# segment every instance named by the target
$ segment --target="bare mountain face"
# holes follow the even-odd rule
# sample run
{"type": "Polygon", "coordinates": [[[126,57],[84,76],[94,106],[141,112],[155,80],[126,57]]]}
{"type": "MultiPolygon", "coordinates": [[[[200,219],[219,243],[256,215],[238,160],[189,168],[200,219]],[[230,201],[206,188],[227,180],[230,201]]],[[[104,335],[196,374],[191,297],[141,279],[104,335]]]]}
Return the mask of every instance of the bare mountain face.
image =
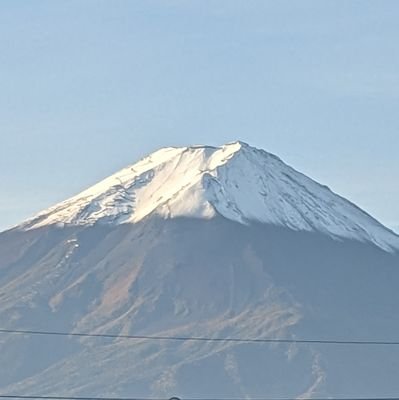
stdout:
{"type": "MultiPolygon", "coordinates": [[[[82,193],[43,212],[13,229],[0,234],[0,328],[45,330],[129,335],[360,340],[398,340],[399,237],[351,203],[286,165],[276,156],[238,142],[217,148],[201,146],[163,149],[126,168],[82,193]]],[[[22,394],[143,397],[147,396],[218,397],[386,397],[399,393],[397,374],[399,350],[394,347],[305,344],[270,344],[226,342],[183,342],[94,338],[72,338],[1,334],[0,339],[0,393],[22,394]]]]}

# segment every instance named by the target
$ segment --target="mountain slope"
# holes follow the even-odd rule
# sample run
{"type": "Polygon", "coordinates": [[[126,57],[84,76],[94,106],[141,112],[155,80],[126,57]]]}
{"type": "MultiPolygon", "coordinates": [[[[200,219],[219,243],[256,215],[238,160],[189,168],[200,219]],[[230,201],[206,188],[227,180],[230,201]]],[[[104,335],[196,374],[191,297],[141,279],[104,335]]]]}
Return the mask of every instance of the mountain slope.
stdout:
{"type": "MultiPolygon", "coordinates": [[[[244,225],[219,217],[208,220],[179,218],[166,220],[154,217],[134,224],[66,228],[46,227],[22,232],[14,231],[0,235],[0,326],[10,328],[141,335],[271,338],[276,337],[322,339],[394,340],[399,326],[396,311],[398,300],[399,258],[372,245],[351,240],[337,241],[318,233],[299,232],[264,224],[244,225]],[[11,244],[21,249],[16,255],[11,244]]],[[[163,397],[179,394],[184,398],[218,396],[278,397],[371,396],[391,395],[399,390],[396,377],[398,354],[396,348],[373,347],[369,348],[310,345],[257,345],[253,344],[116,340],[0,335],[3,365],[13,366],[0,369],[0,392],[11,394],[81,395],[163,397]]]]}
{"type": "Polygon", "coordinates": [[[295,230],[316,231],[340,238],[349,238],[373,243],[386,250],[399,250],[399,237],[351,203],[283,163],[278,157],[240,142],[236,142],[219,147],[199,146],[184,148],[165,148],[122,170],[74,197],[40,213],[22,225],[23,230],[54,224],[86,225],[97,223],[117,224],[129,222],[137,222],[152,214],[168,218],[182,217],[211,218],[218,214],[237,222],[244,223],[254,221],[282,226],[295,230]]]}

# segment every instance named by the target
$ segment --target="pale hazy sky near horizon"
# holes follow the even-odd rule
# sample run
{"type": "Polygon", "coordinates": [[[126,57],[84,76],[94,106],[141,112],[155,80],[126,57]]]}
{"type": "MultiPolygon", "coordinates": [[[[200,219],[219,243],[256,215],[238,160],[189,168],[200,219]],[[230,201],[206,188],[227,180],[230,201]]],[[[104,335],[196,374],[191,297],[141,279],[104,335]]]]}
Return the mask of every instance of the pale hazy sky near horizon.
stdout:
{"type": "Polygon", "coordinates": [[[159,147],[173,145],[206,144],[217,145],[239,139],[278,155],[286,162],[354,202],[390,227],[399,226],[399,2],[394,0],[356,1],[274,1],[236,0],[200,1],[160,0],[135,1],[71,0],[67,1],[37,0],[2,0],[0,6],[0,230],[6,229],[39,211],[72,195],[159,147]]]}

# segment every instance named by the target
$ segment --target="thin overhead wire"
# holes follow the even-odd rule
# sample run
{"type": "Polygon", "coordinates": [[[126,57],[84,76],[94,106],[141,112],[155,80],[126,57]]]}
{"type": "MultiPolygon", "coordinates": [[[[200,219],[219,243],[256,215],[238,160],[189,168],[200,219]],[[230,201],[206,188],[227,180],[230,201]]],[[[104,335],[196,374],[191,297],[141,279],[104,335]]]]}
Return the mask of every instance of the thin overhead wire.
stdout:
{"type": "MultiPolygon", "coordinates": [[[[185,341],[208,342],[226,342],[249,343],[275,343],[298,344],[342,345],[370,345],[397,346],[399,345],[399,341],[358,340],[335,340],[313,339],[301,339],[279,338],[243,338],[229,337],[225,338],[203,337],[196,337],[145,335],[123,335],[111,334],[89,333],[68,332],[54,331],[21,330],[9,329],[0,329],[0,334],[35,335],[56,336],[79,337],[101,338],[118,339],[146,340],[165,341],[185,341]]],[[[194,399],[198,400],[202,399],[194,399]]]]}
{"type": "MultiPolygon", "coordinates": [[[[95,397],[97,396],[89,397],[63,396],[53,396],[31,395],[0,395],[0,398],[7,399],[32,400],[36,399],[41,400],[168,400],[168,398],[151,398],[129,397],[95,397]]],[[[399,400],[399,397],[336,397],[334,398],[301,398],[301,400],[399,400]]],[[[220,398],[216,397],[198,398],[188,398],[182,397],[181,400],[248,400],[247,398],[241,398],[237,397],[233,398],[220,398]]],[[[250,400],[297,400],[294,398],[283,398],[251,398],[250,400]]],[[[173,399],[180,399],[175,397],[170,398],[173,399]]]]}
{"type": "Polygon", "coordinates": [[[31,395],[0,395],[0,398],[9,399],[28,399],[51,400],[166,400],[168,399],[154,398],[131,398],[109,397],[87,397],[65,396],[53,396],[31,395]]]}

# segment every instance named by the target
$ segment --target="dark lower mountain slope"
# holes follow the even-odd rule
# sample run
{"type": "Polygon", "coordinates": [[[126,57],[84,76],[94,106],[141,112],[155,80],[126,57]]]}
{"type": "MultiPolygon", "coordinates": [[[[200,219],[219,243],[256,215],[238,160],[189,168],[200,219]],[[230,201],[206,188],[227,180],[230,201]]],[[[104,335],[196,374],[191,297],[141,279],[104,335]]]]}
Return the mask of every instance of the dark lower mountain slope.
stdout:
{"type": "MultiPolygon", "coordinates": [[[[0,328],[48,330],[140,335],[236,337],[251,338],[288,338],[358,340],[398,340],[399,323],[398,312],[399,255],[385,252],[376,246],[349,240],[335,240],[325,235],[294,231],[269,225],[256,224],[246,226],[218,217],[207,220],[179,218],[167,220],[151,217],[138,223],[115,226],[63,227],[49,226],[28,231],[12,230],[0,235],[0,328]]],[[[85,339],[1,334],[0,339],[0,393],[59,395],[143,396],[228,397],[390,396],[399,394],[398,370],[399,347],[326,345],[250,344],[215,342],[180,342],[89,338],[85,339]]]]}

